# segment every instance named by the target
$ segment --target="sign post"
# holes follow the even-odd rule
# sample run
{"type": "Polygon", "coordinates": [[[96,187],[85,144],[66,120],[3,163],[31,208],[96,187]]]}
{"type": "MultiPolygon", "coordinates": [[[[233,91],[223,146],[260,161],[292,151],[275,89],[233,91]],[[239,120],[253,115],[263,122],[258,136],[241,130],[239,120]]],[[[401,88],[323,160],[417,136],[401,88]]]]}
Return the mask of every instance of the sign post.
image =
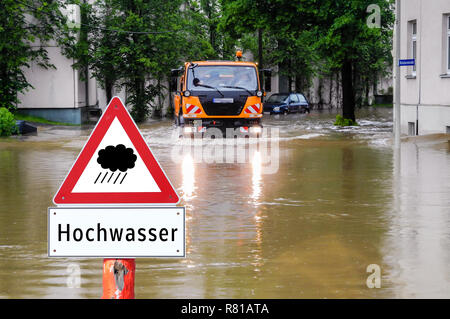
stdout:
{"type": "Polygon", "coordinates": [[[103,299],[121,299],[134,298],[135,258],[146,257],[185,257],[185,208],[175,206],[179,201],[179,197],[140,132],[124,105],[118,97],[113,97],[55,196],[53,201],[58,207],[48,208],[48,257],[105,257],[103,264],[103,299]]]}

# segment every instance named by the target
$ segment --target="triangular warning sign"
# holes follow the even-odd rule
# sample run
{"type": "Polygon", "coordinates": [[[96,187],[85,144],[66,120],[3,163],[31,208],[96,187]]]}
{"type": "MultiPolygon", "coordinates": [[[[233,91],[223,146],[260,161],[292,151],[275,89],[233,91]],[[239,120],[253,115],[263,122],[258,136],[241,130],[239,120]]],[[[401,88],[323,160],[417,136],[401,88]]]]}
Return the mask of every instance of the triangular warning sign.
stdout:
{"type": "Polygon", "coordinates": [[[114,97],[109,104],[96,126],[53,200],[56,205],[102,204],[173,204],[179,203],[179,197],[157,161],[154,157],[136,125],[121,101],[118,97],[114,97]]]}

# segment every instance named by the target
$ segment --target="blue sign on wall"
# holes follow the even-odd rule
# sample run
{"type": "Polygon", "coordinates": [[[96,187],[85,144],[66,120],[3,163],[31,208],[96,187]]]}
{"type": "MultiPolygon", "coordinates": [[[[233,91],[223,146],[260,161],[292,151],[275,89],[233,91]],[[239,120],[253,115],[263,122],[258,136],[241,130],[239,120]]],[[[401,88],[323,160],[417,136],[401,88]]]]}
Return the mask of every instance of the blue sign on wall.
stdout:
{"type": "Polygon", "coordinates": [[[415,59],[402,59],[404,60],[399,60],[399,66],[414,66],[415,64],[415,59]]]}

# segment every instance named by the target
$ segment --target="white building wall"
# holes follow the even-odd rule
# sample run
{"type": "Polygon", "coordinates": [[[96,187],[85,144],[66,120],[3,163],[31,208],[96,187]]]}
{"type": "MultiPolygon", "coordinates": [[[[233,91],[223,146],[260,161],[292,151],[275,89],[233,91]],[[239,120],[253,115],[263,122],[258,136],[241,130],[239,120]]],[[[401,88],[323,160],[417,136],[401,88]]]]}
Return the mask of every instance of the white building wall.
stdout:
{"type": "Polygon", "coordinates": [[[418,135],[438,133],[445,133],[450,123],[450,77],[447,73],[447,26],[444,17],[450,14],[450,0],[403,0],[401,18],[401,59],[412,58],[411,40],[412,32],[410,22],[415,20],[417,24],[417,48],[416,73],[414,77],[412,67],[401,67],[401,134],[409,134],[408,123],[418,123],[418,135]]]}
{"type": "Polygon", "coordinates": [[[34,88],[30,88],[25,94],[19,94],[19,99],[21,103],[18,108],[73,108],[77,107],[76,98],[76,93],[78,89],[78,72],[74,71],[71,65],[73,62],[62,55],[59,47],[48,47],[47,45],[46,49],[51,62],[57,69],[44,69],[35,63],[31,63],[31,67],[25,70],[25,76],[28,81],[34,88]]]}
{"type": "MultiPolygon", "coordinates": [[[[84,81],[81,81],[81,71],[72,69],[74,61],[66,57],[62,54],[61,50],[53,40],[43,44],[37,41],[32,45],[38,47],[43,46],[48,53],[49,61],[55,68],[44,69],[34,62],[31,63],[29,68],[24,68],[24,74],[27,80],[32,86],[29,90],[18,95],[20,103],[18,106],[19,111],[23,113],[46,118],[50,120],[80,124],[86,117],[86,106],[96,105],[98,96],[96,80],[92,79],[88,81],[89,98],[86,100],[86,86],[84,81]]],[[[80,22],[79,6],[73,5],[63,12],[69,17],[70,23],[75,25],[80,22]]]]}

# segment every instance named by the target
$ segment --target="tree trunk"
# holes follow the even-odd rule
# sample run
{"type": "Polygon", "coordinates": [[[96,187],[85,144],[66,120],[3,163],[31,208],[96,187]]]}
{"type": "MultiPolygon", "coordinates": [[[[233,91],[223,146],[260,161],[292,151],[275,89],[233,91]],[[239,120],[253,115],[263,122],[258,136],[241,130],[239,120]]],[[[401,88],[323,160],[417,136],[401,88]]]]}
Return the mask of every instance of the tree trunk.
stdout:
{"type": "Polygon", "coordinates": [[[329,108],[330,110],[333,106],[333,73],[331,73],[329,77],[329,108]]]}
{"type": "Polygon", "coordinates": [[[323,109],[323,94],[322,96],[323,81],[322,77],[319,77],[318,90],[318,109],[323,109]]]}
{"type": "Polygon", "coordinates": [[[364,106],[369,106],[370,104],[369,100],[370,90],[370,86],[369,79],[370,78],[366,77],[365,82],[365,101],[366,105],[364,106]]]}
{"type": "Polygon", "coordinates": [[[348,59],[345,59],[342,66],[341,70],[342,76],[342,91],[343,117],[346,119],[350,119],[355,121],[355,100],[352,75],[352,61],[348,59]]]}
{"type": "Polygon", "coordinates": [[[113,87],[111,79],[105,78],[105,88],[107,101],[108,105],[109,103],[112,99],[112,89],[113,87]]]}
{"type": "MultiPolygon", "coordinates": [[[[260,28],[259,27],[257,32],[258,34],[258,67],[260,71],[263,67],[263,48],[262,29],[260,28]]],[[[260,84],[262,87],[264,78],[262,72],[259,72],[259,78],[260,84]]]]}
{"type": "Polygon", "coordinates": [[[372,83],[373,95],[377,95],[378,93],[378,77],[377,73],[375,73],[373,74],[372,83]]]}
{"type": "Polygon", "coordinates": [[[291,93],[292,91],[292,84],[293,80],[291,70],[292,72],[292,63],[291,59],[289,59],[288,66],[289,70],[288,83],[289,87],[288,88],[288,92],[291,93]]]}
{"type": "Polygon", "coordinates": [[[336,108],[338,108],[342,107],[342,76],[341,72],[337,72],[335,76],[336,76],[335,87],[336,85],[336,108]]]}

